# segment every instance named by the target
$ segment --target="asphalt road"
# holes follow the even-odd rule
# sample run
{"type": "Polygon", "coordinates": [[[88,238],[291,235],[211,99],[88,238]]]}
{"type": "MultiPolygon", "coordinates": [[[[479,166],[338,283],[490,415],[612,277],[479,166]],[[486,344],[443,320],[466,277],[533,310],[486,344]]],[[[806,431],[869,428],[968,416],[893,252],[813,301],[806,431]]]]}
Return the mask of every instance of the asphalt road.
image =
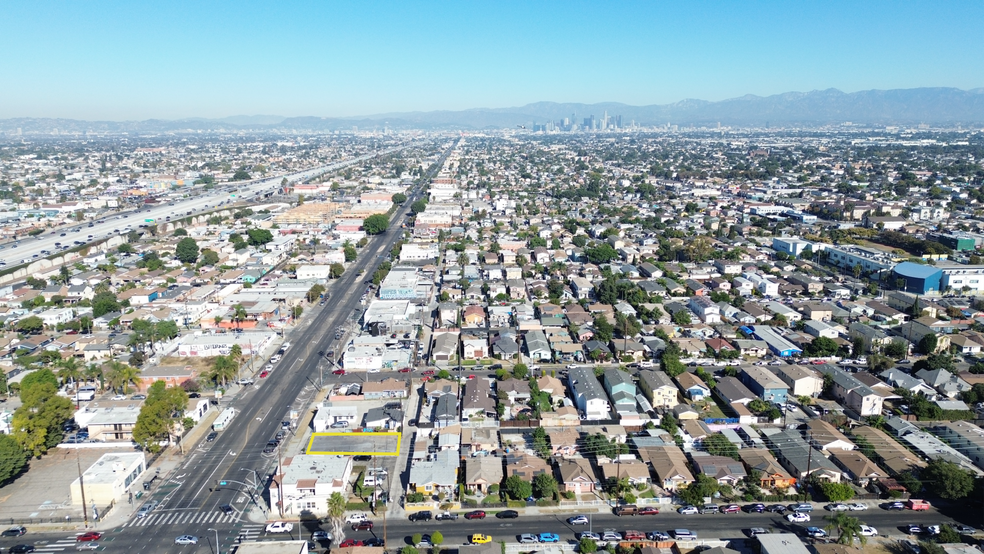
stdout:
{"type": "MultiPolygon", "coordinates": [[[[623,533],[629,529],[645,532],[656,530],[671,533],[673,529],[687,528],[702,538],[745,539],[750,528],[761,527],[771,531],[801,533],[807,525],[825,526],[827,511],[814,511],[812,522],[804,524],[792,524],[774,514],[728,514],[683,516],[671,511],[652,516],[630,516],[620,517],[609,514],[592,514],[590,525],[571,526],[565,520],[575,513],[523,515],[516,519],[500,520],[490,516],[482,520],[466,520],[460,517],[453,522],[415,522],[374,519],[374,531],[346,531],[346,538],[362,540],[372,537],[384,538],[389,548],[398,548],[409,543],[413,533],[429,534],[439,530],[444,536],[444,545],[465,544],[473,533],[489,534],[496,541],[516,542],[520,534],[550,532],[559,534],[561,542],[574,542],[578,532],[591,530],[599,534],[609,529],[623,533]]],[[[265,535],[260,524],[175,525],[171,524],[131,526],[109,531],[99,542],[109,551],[131,552],[212,553],[215,534],[208,528],[218,528],[223,552],[227,552],[237,532],[246,532],[250,539],[299,538],[308,539],[317,526],[312,523],[299,526],[295,524],[292,534],[265,535]],[[185,533],[200,537],[199,545],[181,546],[173,544],[174,538],[185,533]]],[[[875,508],[866,511],[851,513],[864,523],[878,529],[879,535],[901,538],[907,535],[898,525],[911,523],[927,525],[954,521],[934,510],[923,512],[888,512],[875,508]]],[[[33,544],[42,552],[58,552],[62,550],[74,550],[74,533],[35,533],[30,531],[24,537],[0,539],[0,547],[6,549],[15,544],[33,544]]],[[[974,524],[961,518],[961,523],[974,524]]]]}
{"type": "Polygon", "coordinates": [[[204,213],[213,209],[225,200],[253,199],[253,196],[275,191],[286,177],[290,183],[301,182],[323,173],[340,169],[378,156],[382,156],[405,148],[405,146],[391,148],[386,150],[290,174],[235,184],[222,184],[208,193],[185,199],[125,211],[109,213],[95,221],[60,227],[44,233],[35,238],[27,237],[4,244],[0,254],[0,261],[10,267],[37,260],[62,251],[66,245],[76,246],[75,241],[86,243],[126,231],[127,224],[136,229],[148,219],[155,219],[159,224],[169,217],[176,221],[186,216],[204,213]],[[232,193],[236,195],[235,199],[231,198],[232,193]]]}

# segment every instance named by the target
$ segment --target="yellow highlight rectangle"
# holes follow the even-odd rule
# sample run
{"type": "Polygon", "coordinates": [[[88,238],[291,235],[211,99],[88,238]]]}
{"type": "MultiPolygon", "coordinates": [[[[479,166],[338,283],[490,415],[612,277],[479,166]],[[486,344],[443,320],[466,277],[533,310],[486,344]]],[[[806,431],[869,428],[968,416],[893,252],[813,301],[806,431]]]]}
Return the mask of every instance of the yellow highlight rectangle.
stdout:
{"type": "Polygon", "coordinates": [[[397,456],[400,451],[400,446],[402,438],[402,433],[398,432],[377,432],[363,433],[341,432],[317,432],[312,434],[305,454],[312,455],[354,455],[389,456],[397,456]],[[363,436],[370,437],[391,436],[395,436],[397,440],[396,448],[394,452],[390,453],[386,452],[360,452],[316,451],[312,450],[314,441],[316,437],[325,437],[327,436],[342,436],[352,438],[363,436]]]}

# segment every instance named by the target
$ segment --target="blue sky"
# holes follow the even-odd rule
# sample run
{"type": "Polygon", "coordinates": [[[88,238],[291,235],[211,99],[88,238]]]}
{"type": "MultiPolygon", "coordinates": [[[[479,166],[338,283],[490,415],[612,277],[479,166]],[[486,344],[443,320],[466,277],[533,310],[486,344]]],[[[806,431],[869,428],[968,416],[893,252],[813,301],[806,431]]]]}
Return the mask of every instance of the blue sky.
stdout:
{"type": "Polygon", "coordinates": [[[717,100],[749,94],[763,95],[830,88],[846,91],[934,86],[984,87],[984,62],[976,36],[984,19],[984,3],[976,1],[922,2],[789,2],[607,1],[603,2],[471,1],[438,2],[248,1],[7,1],[0,10],[0,117],[62,117],[111,120],[226,116],[244,114],[344,116],[390,112],[516,106],[538,101],[587,102],[617,101],[635,105],[670,103],[689,98],[717,100]]]}

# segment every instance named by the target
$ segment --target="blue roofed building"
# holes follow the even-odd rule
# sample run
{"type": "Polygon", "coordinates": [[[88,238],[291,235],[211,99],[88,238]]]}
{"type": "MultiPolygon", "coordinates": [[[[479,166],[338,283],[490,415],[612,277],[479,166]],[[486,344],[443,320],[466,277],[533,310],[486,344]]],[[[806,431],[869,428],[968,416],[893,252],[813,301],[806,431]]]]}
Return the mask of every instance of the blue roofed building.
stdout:
{"type": "Polygon", "coordinates": [[[768,326],[757,325],[752,327],[753,335],[758,340],[764,341],[775,355],[782,357],[790,357],[803,351],[777,332],[773,328],[768,326]]]}
{"type": "Polygon", "coordinates": [[[941,288],[941,281],[943,274],[942,270],[933,266],[919,264],[911,262],[902,262],[892,270],[896,277],[905,281],[905,291],[917,294],[925,294],[933,292],[940,292],[941,288]]]}

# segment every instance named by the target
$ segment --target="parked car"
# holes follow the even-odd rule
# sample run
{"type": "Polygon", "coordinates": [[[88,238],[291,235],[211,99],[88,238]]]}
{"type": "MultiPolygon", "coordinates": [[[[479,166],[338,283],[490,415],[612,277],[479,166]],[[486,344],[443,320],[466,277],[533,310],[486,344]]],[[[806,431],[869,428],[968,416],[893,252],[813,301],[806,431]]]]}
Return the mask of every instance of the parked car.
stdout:
{"type": "Polygon", "coordinates": [[[848,504],[848,507],[850,511],[863,511],[868,509],[868,506],[864,504],[858,503],[851,503],[853,504],[848,504]]]}
{"type": "Polygon", "coordinates": [[[638,515],[659,515],[659,509],[654,507],[645,507],[638,510],[638,515]]]}
{"type": "Polygon", "coordinates": [[[359,546],[364,546],[364,542],[360,540],[350,539],[346,539],[338,545],[343,548],[359,546]]]}
{"type": "Polygon", "coordinates": [[[800,503],[798,504],[790,504],[788,507],[789,510],[795,512],[813,512],[813,505],[806,503],[800,503]]]}
{"type": "Polygon", "coordinates": [[[859,527],[859,531],[862,536],[870,537],[871,536],[876,536],[878,533],[877,529],[866,525],[862,525],[859,527]]]}
{"type": "Polygon", "coordinates": [[[578,533],[577,537],[580,539],[588,539],[596,541],[600,541],[602,537],[596,533],[588,531],[578,533]]]}
{"type": "Polygon", "coordinates": [[[21,526],[13,526],[3,531],[0,536],[5,537],[15,537],[24,535],[27,531],[25,527],[21,526]]]}
{"type": "Polygon", "coordinates": [[[481,510],[475,510],[464,514],[464,518],[469,520],[476,519],[483,519],[486,517],[486,513],[481,510]]]}
{"type": "Polygon", "coordinates": [[[577,515],[567,518],[567,523],[571,525],[586,525],[590,523],[586,515],[577,515]]]}
{"type": "Polygon", "coordinates": [[[473,544],[486,544],[491,543],[492,539],[490,535],[480,534],[472,534],[469,541],[473,544]]]}
{"type": "Polygon", "coordinates": [[[823,529],[815,526],[811,526],[806,528],[805,533],[808,536],[814,538],[824,538],[828,536],[827,532],[823,529]]]}
{"type": "Polygon", "coordinates": [[[519,514],[516,510],[506,510],[495,513],[495,517],[501,519],[511,519],[518,518],[519,514]]]}
{"type": "Polygon", "coordinates": [[[836,503],[834,504],[828,504],[825,508],[832,512],[839,512],[848,511],[851,509],[848,505],[840,503],[836,503]]]}
{"type": "Polygon", "coordinates": [[[646,534],[647,538],[654,541],[667,541],[672,539],[667,533],[660,531],[653,531],[646,534]]]}
{"type": "Polygon", "coordinates": [[[686,515],[694,515],[700,513],[700,510],[695,506],[689,505],[685,505],[687,506],[683,506],[677,510],[679,514],[686,515]]]}
{"type": "Polygon", "coordinates": [[[449,512],[444,512],[439,514],[435,518],[435,520],[440,521],[453,521],[458,518],[458,514],[454,514],[449,512]]]}
{"type": "Polygon", "coordinates": [[[714,504],[708,504],[700,507],[700,514],[715,514],[720,513],[719,505],[714,504]]]}
{"type": "Polygon", "coordinates": [[[721,513],[731,514],[734,513],[741,513],[741,507],[735,504],[730,504],[720,509],[721,513]]]}
{"type": "Polygon", "coordinates": [[[766,511],[766,506],[761,503],[756,503],[745,506],[745,511],[749,513],[762,513],[766,511]]]}
{"type": "Polygon", "coordinates": [[[538,541],[537,537],[532,534],[520,534],[519,537],[519,543],[524,544],[537,543],[538,541]]]}
{"type": "Polygon", "coordinates": [[[557,543],[560,539],[558,534],[546,532],[538,534],[538,541],[542,543],[557,543]]]}
{"type": "Polygon", "coordinates": [[[905,504],[899,500],[894,502],[890,502],[883,505],[883,508],[890,511],[895,510],[901,511],[905,509],[905,504]]]}
{"type": "Polygon", "coordinates": [[[611,541],[621,541],[623,537],[620,533],[613,531],[605,531],[601,536],[601,540],[606,542],[611,541]]]}
{"type": "Polygon", "coordinates": [[[422,511],[418,512],[412,513],[408,516],[409,521],[430,521],[432,518],[432,513],[429,511],[422,511]]]}

